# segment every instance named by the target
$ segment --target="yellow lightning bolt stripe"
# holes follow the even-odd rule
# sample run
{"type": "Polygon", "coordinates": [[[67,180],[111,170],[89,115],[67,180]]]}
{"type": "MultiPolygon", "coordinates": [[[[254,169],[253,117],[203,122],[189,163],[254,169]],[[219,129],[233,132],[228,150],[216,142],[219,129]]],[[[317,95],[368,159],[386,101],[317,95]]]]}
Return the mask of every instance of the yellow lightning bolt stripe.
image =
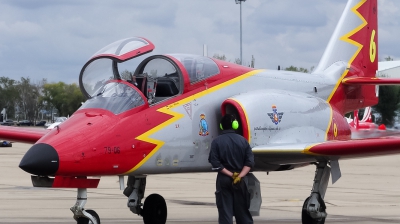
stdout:
{"type": "Polygon", "coordinates": [[[241,103],[235,99],[231,98],[227,98],[234,101],[239,104],[243,111],[246,119],[247,121],[248,136],[247,138],[250,144],[251,142],[251,131],[249,123],[249,118],[245,109],[241,103]]]}
{"type": "Polygon", "coordinates": [[[156,147],[147,155],[134,167],[128,171],[124,173],[124,175],[128,174],[132,172],[133,172],[139,168],[161,148],[164,144],[164,142],[160,140],[152,138],[150,136],[157,132],[165,127],[166,127],[180,119],[184,117],[184,115],[180,113],[175,112],[171,110],[169,110],[164,107],[157,110],[159,112],[161,112],[172,116],[172,118],[159,125],[139,136],[135,139],[142,141],[150,143],[156,145],[156,147]]]}
{"type": "Polygon", "coordinates": [[[172,116],[172,118],[137,137],[136,139],[142,141],[154,144],[157,146],[136,165],[132,169],[122,174],[125,175],[135,171],[141,167],[145,163],[164,145],[164,142],[160,140],[151,138],[150,136],[184,117],[186,115],[170,110],[172,109],[190,102],[196,99],[212,93],[223,88],[238,82],[261,72],[265,70],[254,70],[237,77],[230,80],[207,89],[166,106],[159,109],[156,111],[167,114],[172,116]]]}
{"type": "MultiPolygon", "coordinates": [[[[356,46],[358,48],[351,58],[348,63],[348,68],[352,64],[355,59],[363,47],[363,45],[355,41],[350,39],[350,37],[359,31],[363,28],[368,24],[364,17],[357,11],[367,0],[362,0],[351,9],[352,12],[356,15],[362,20],[362,24],[361,24],[357,27],[339,39],[343,41],[351,44],[356,46]]],[[[336,84],[333,90],[327,100],[329,103],[341,82],[344,77],[348,74],[349,70],[346,70],[336,84]]]]}
{"type": "MultiPolygon", "coordinates": [[[[357,11],[367,0],[362,0],[351,9],[353,13],[359,17],[362,21],[362,24],[361,24],[357,27],[339,39],[343,41],[351,44],[356,46],[358,48],[351,58],[348,63],[348,68],[351,65],[363,47],[363,45],[355,41],[350,39],[351,36],[358,32],[368,24],[364,17],[357,11]]],[[[347,75],[349,71],[350,70],[346,70],[342,75],[341,77],[337,82],[333,90],[327,100],[329,102],[330,102],[334,94],[342,81],[347,75]]],[[[325,140],[329,139],[328,138],[328,133],[331,126],[333,113],[331,105],[329,104],[331,112],[330,119],[326,132],[325,140]]]]}
{"type": "Polygon", "coordinates": [[[166,108],[172,109],[174,108],[190,102],[194,100],[195,99],[200,98],[204,96],[209,94],[226,87],[243,80],[254,75],[266,70],[254,70],[237,77],[225,82],[212,87],[183,99],[166,106],[166,108]]]}

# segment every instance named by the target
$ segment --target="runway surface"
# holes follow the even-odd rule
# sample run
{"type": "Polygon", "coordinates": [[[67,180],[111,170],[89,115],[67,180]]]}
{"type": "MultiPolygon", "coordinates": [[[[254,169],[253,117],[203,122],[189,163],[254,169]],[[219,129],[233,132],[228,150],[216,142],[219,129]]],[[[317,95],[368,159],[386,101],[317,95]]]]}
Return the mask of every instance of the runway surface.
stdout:
{"type": "MultiPolygon", "coordinates": [[[[400,223],[400,155],[362,159],[340,161],[342,177],[337,183],[329,185],[325,199],[328,215],[327,224],[349,223],[354,224],[377,224],[400,223]]],[[[33,188],[30,179],[30,175],[19,169],[18,164],[30,145],[15,142],[11,148],[0,148],[0,224],[35,223],[76,223],[69,208],[74,205],[76,198],[76,189],[57,189],[33,188]]],[[[196,173],[192,174],[153,175],[147,177],[146,196],[152,193],[157,193],[163,196],[166,200],[168,208],[168,224],[181,223],[206,224],[217,223],[217,211],[214,198],[216,173],[196,173]]],[[[270,173],[256,172],[256,177],[261,181],[263,203],[260,216],[254,218],[256,224],[267,224],[301,223],[301,209],[304,199],[309,196],[315,171],[314,165],[294,170],[270,173]]],[[[85,209],[95,209],[100,216],[102,224],[113,224],[142,223],[142,218],[130,212],[126,205],[127,199],[119,188],[118,177],[102,177],[98,188],[88,190],[88,201],[85,209]]]]}

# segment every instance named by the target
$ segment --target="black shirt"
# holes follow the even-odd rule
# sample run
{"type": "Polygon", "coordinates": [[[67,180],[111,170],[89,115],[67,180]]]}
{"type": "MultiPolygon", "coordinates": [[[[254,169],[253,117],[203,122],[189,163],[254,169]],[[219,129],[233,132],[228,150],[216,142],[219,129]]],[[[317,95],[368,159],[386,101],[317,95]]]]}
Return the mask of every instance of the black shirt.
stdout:
{"type": "Polygon", "coordinates": [[[215,171],[220,171],[224,168],[232,172],[240,172],[243,168],[245,166],[252,168],[254,167],[254,156],[252,152],[251,148],[247,140],[242,136],[237,134],[232,130],[224,130],[221,135],[214,139],[211,144],[211,148],[208,161],[212,164],[212,169],[215,171]]]}

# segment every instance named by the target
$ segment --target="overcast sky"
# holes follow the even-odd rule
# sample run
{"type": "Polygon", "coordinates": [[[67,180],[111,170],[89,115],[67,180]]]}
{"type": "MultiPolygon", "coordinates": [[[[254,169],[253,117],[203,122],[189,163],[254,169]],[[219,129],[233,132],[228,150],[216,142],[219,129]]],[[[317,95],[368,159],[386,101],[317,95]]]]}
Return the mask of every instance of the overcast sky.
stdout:
{"type": "MultiPolygon", "coordinates": [[[[117,40],[133,36],[145,37],[154,43],[156,48],[153,54],[178,53],[203,54],[203,44],[208,45],[208,57],[217,54],[225,54],[227,58],[233,60],[240,57],[239,15],[240,7],[231,0],[84,0],[0,0],[0,75],[18,80],[22,77],[28,77],[35,82],[45,78],[50,82],[78,83],[79,72],[88,59],[101,48],[117,40]]],[[[294,66],[308,68],[317,65],[322,54],[347,1],[340,0],[248,0],[242,4],[243,34],[243,61],[248,63],[254,54],[256,68],[276,69],[279,64],[283,67],[294,66]]],[[[389,56],[400,61],[400,0],[379,0],[379,60],[389,56]]]]}

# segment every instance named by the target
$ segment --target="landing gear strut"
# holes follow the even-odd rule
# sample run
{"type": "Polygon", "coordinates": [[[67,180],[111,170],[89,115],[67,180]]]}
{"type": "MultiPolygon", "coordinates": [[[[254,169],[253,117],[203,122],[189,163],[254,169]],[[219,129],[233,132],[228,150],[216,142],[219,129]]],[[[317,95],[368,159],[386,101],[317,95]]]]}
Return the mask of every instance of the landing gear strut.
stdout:
{"type": "Polygon", "coordinates": [[[87,201],[87,189],[85,188],[78,188],[77,195],[77,200],[74,206],[69,209],[74,213],[73,219],[74,218],[77,222],[77,224],[100,224],[100,219],[97,213],[93,210],[85,210],[84,207],[87,201]]]}
{"type": "Polygon", "coordinates": [[[143,205],[140,201],[144,198],[144,194],[146,185],[146,176],[128,176],[127,186],[124,191],[124,195],[128,197],[128,201],[127,205],[133,213],[137,214],[142,216],[145,224],[165,224],[167,217],[167,208],[166,203],[163,197],[157,194],[152,194],[147,197],[143,205]]]}
{"type": "Polygon", "coordinates": [[[324,202],[324,198],[328,184],[330,176],[330,168],[327,164],[327,162],[320,162],[316,164],[316,169],[313,187],[311,194],[305,201],[302,210],[302,224],[324,224],[327,216],[325,203],[324,202]]]}

